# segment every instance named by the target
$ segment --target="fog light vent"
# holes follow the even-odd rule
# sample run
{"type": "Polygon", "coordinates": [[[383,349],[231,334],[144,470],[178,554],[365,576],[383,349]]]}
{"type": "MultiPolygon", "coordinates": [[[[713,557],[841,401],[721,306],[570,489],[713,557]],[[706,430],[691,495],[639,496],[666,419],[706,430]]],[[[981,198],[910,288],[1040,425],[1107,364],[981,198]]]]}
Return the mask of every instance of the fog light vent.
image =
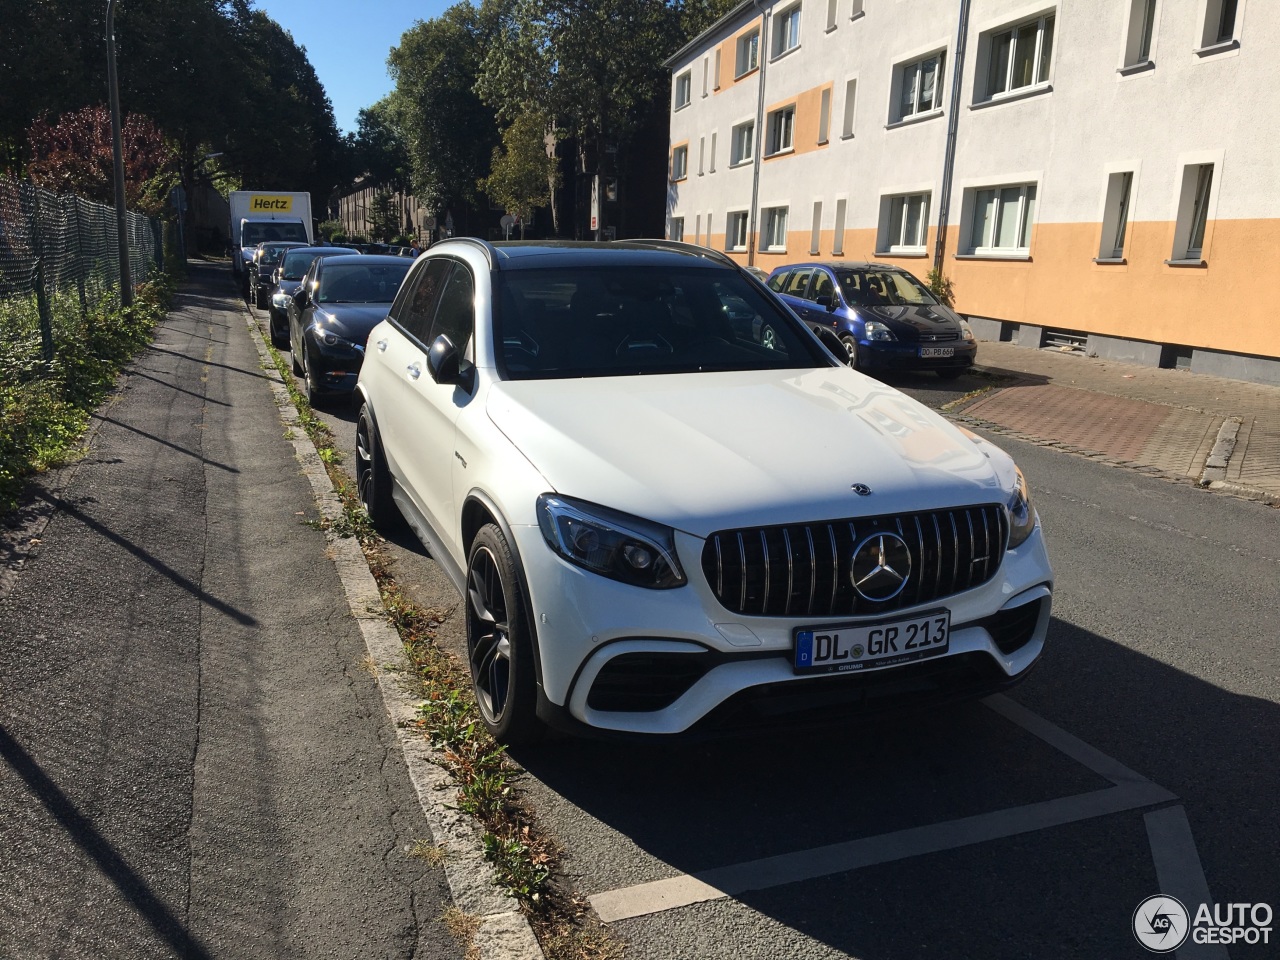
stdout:
{"type": "Polygon", "coordinates": [[[664,709],[673,703],[710,669],[710,655],[694,653],[652,653],[637,652],[622,654],[610,660],[599,673],[588,696],[587,704],[593,711],[646,712],[664,709]]]}

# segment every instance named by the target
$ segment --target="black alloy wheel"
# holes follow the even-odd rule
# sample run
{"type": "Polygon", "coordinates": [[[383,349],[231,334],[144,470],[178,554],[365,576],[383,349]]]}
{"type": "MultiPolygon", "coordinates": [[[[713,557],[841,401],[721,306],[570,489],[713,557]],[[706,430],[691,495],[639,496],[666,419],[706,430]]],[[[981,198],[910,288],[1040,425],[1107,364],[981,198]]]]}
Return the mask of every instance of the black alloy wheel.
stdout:
{"type": "Polygon", "coordinates": [[[495,739],[509,746],[535,741],[541,730],[535,712],[536,696],[531,644],[513,557],[505,537],[495,524],[486,524],[477,534],[470,548],[467,571],[467,649],[474,692],[483,722],[495,739]]]}
{"type": "Polygon", "coordinates": [[[286,349],[290,350],[292,371],[294,375],[300,377],[304,376],[304,370],[302,357],[299,351],[293,350],[292,342],[287,330],[282,336],[282,344],[279,349],[286,349]]]}
{"type": "Polygon", "coordinates": [[[391,476],[385,461],[370,409],[367,404],[361,407],[356,430],[356,476],[358,497],[375,529],[381,532],[389,530],[395,523],[399,516],[398,508],[394,505],[391,492],[391,476]]]}
{"type": "Polygon", "coordinates": [[[325,404],[327,396],[321,392],[316,374],[313,367],[312,359],[304,341],[301,348],[305,394],[309,404],[314,409],[319,409],[325,404]]]}

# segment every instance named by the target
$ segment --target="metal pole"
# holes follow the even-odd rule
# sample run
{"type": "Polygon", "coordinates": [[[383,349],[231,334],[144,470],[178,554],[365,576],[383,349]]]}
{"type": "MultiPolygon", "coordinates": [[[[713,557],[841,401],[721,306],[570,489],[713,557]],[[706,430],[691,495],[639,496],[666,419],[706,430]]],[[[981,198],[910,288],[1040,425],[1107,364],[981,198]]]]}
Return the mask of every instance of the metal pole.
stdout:
{"type": "Polygon", "coordinates": [[[114,189],[120,274],[120,295],[122,308],[131,306],[133,299],[132,281],[127,236],[120,102],[119,96],[114,35],[114,17],[117,0],[108,0],[106,23],[106,32],[108,59],[108,74],[112,135],[114,178],[114,189]]]}
{"type": "Polygon", "coordinates": [[[938,218],[933,264],[940,277],[943,273],[947,234],[952,194],[962,83],[970,8],[970,0],[961,0],[951,86],[951,97],[938,218]]]}
{"type": "Polygon", "coordinates": [[[760,33],[758,47],[759,69],[756,117],[753,148],[753,171],[751,204],[749,210],[748,235],[748,266],[754,266],[757,249],[757,231],[759,184],[763,156],[765,92],[765,84],[768,60],[767,40],[769,19],[762,0],[755,0],[755,5],[760,12],[760,33]]]}

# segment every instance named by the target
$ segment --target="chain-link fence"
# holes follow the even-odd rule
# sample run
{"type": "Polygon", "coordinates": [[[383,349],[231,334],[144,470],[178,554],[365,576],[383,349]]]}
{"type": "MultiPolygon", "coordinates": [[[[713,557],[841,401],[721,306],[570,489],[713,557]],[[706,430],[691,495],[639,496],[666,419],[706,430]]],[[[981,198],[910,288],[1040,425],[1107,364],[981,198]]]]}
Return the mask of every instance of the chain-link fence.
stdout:
{"type": "MultiPolygon", "coordinates": [[[[51,361],[60,348],[59,329],[73,330],[92,310],[106,303],[119,303],[120,275],[115,208],[73,196],[56,194],[27,182],[0,177],[0,355],[8,354],[11,360],[37,342],[41,361],[51,361]],[[61,323],[62,317],[76,322],[61,323]]],[[[163,236],[160,220],[131,212],[127,214],[127,238],[133,283],[142,283],[163,270],[163,236]]]]}

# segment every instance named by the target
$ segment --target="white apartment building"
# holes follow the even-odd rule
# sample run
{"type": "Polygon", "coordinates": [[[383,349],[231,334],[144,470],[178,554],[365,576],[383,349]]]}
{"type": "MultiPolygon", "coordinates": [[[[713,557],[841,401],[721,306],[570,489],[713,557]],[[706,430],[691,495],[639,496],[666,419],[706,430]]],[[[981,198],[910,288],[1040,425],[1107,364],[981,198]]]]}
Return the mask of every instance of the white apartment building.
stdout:
{"type": "Polygon", "coordinates": [[[1280,123],[1280,113],[1267,92],[1280,82],[1280,0],[746,0],[670,59],[672,96],[667,236],[712,247],[767,270],[807,259],[874,260],[898,264],[923,278],[936,265],[953,281],[957,308],[973,317],[981,336],[1037,346],[1053,335],[1084,341],[1098,355],[1280,383],[1280,123]]]}

